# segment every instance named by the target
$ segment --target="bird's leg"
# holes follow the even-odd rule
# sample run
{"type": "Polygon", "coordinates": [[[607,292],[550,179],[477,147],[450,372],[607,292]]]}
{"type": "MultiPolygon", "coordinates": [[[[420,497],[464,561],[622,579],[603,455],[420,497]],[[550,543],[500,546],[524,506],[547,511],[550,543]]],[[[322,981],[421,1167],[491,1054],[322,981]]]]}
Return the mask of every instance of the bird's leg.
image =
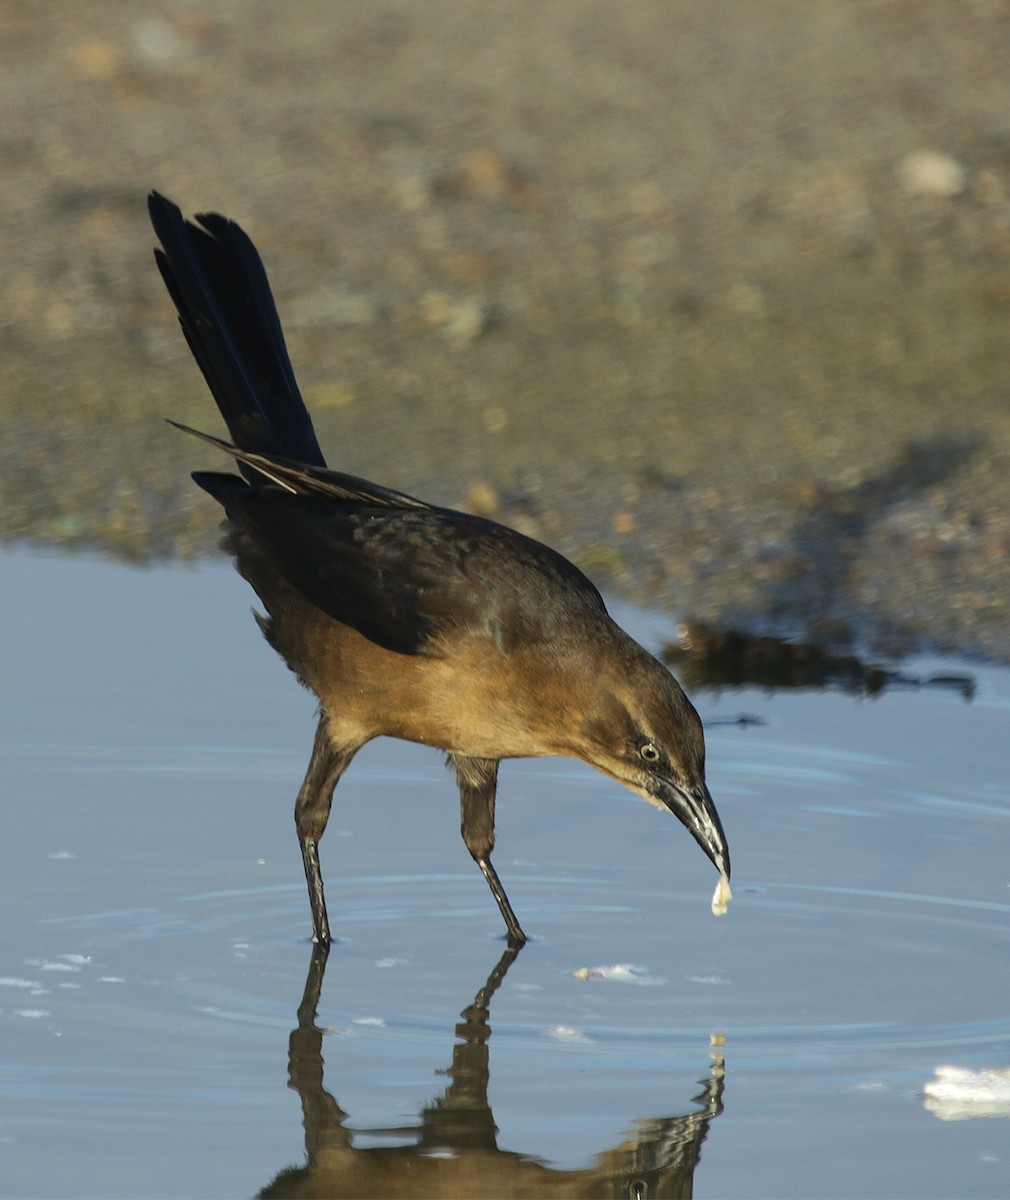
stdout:
{"type": "Polygon", "coordinates": [[[490,859],[494,844],[495,801],[499,760],[450,755],[449,760],[454,767],[460,792],[461,810],[461,833],[468,850],[484,875],[508,928],[508,939],[511,946],[523,946],[527,939],[515,915],[490,859]]]}
{"type": "Polygon", "coordinates": [[[318,842],[324,832],[330,812],[334,787],[360,745],[336,746],[331,737],[327,713],[321,712],[311,756],[304,779],[295,802],[295,821],[303,858],[312,918],[314,942],[326,947],[331,939],[324,895],[324,889],[318,854],[318,842]]]}

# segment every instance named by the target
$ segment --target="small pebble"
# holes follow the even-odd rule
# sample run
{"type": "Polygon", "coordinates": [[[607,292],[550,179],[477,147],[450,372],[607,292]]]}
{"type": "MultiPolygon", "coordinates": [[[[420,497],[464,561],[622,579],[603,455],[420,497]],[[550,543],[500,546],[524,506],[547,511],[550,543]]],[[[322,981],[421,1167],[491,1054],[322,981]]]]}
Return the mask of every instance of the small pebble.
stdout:
{"type": "Polygon", "coordinates": [[[898,177],[905,190],[912,194],[948,198],[956,197],[966,189],[967,173],[964,167],[952,156],[933,150],[924,149],[909,153],[898,164],[898,177]]]}

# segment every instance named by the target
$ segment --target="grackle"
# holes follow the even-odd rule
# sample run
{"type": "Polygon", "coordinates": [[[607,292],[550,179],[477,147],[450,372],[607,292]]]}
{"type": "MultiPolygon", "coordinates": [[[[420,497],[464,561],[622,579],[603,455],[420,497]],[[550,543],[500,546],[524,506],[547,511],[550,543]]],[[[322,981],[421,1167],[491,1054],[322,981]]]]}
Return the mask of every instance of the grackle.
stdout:
{"type": "Polygon", "coordinates": [[[319,720],[308,768],[295,802],[295,820],[306,874],[315,941],[328,946],[330,934],[318,853],[337,782],[357,751],[375,736],[391,736],[440,748],[455,772],[460,792],[462,837],[497,901],[513,946],[527,940],[491,862],[498,767],[504,758],[547,755],[576,756],[677,816],[720,872],[720,891],[731,873],[727,843],[704,776],[704,733],[697,713],[669,671],[613,622],[596,587],[568,560],[546,546],[491,520],[434,505],[327,467],[295,380],[265,270],[252,242],[236,223],[214,212],[186,221],[175,204],[153,191],[148,208],[161,247],[155,256],[191,350],[230,432],[231,443],[179,425],[232,456],[241,474],[198,472],[192,477],[226,512],[226,546],[267,612],[257,618],[267,640],[320,701],[319,720]]]}

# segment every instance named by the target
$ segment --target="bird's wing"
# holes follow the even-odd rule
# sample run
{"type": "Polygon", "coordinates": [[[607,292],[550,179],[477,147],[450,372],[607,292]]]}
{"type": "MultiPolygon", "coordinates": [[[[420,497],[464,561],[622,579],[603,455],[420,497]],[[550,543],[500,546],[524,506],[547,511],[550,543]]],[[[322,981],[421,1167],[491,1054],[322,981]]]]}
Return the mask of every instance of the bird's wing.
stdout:
{"type": "Polygon", "coordinates": [[[488,520],[445,509],[406,507],[288,490],[284,483],[253,488],[234,476],[200,472],[193,478],[223,504],[230,518],[252,536],[258,548],[278,572],[312,604],[386,649],[406,654],[444,654],[445,634],[486,635],[506,651],[516,644],[549,636],[564,622],[606,611],[596,588],[566,559],[542,544],[488,520]]]}
{"type": "Polygon", "coordinates": [[[259,486],[265,479],[293,494],[322,497],[404,509],[428,509],[432,506],[411,496],[349,474],[270,454],[248,451],[226,441],[167,418],[167,423],[208,443],[223,451],[239,462],[247,478],[259,486]]]}

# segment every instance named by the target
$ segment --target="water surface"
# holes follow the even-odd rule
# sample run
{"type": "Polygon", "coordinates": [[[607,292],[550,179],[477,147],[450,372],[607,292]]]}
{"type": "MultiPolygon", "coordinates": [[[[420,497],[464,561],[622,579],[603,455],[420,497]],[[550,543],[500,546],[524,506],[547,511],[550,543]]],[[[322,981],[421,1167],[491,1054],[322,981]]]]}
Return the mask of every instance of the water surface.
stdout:
{"type": "MultiPolygon", "coordinates": [[[[709,728],[709,778],[733,851],[735,900],[722,920],[708,911],[716,874],[680,825],[581,764],[557,759],[506,763],[501,774],[496,865],[532,943],[504,965],[499,913],[459,839],[456,789],[435,751],[382,740],[364,749],[340,785],[322,854],[337,944],[322,979],[311,977],[307,906],[291,812],[313,734],[313,702],[261,640],[247,612],[253,596],[225,564],[146,570],[15,552],[0,557],[0,709],[4,826],[0,855],[5,934],[0,955],[0,1191],[2,1196],[251,1196],[306,1160],[307,1139],[317,1180],[353,1178],[358,1194],[401,1194],[411,1178],[446,1195],[524,1186],[529,1194],[599,1194],[638,1171],[649,1193],[706,1196],[1005,1196],[1010,1182],[1010,1121],[941,1121],[924,1107],[921,1088],[943,1062],[974,1068],[1010,1066],[1010,891],[1007,759],[1010,671],[971,667],[979,688],[971,705],[947,691],[897,692],[869,701],[831,694],[765,694],[753,689],[695,697],[709,728]],[[713,723],[745,711],[765,723],[741,727],[713,723]]],[[[668,621],[621,610],[620,617],[650,646],[672,631],[668,621]]],[[[295,1171],[279,1179],[275,1194],[298,1194],[312,1179],[295,1171]]],[[[905,664],[925,673],[951,663],[905,664]]]]}

